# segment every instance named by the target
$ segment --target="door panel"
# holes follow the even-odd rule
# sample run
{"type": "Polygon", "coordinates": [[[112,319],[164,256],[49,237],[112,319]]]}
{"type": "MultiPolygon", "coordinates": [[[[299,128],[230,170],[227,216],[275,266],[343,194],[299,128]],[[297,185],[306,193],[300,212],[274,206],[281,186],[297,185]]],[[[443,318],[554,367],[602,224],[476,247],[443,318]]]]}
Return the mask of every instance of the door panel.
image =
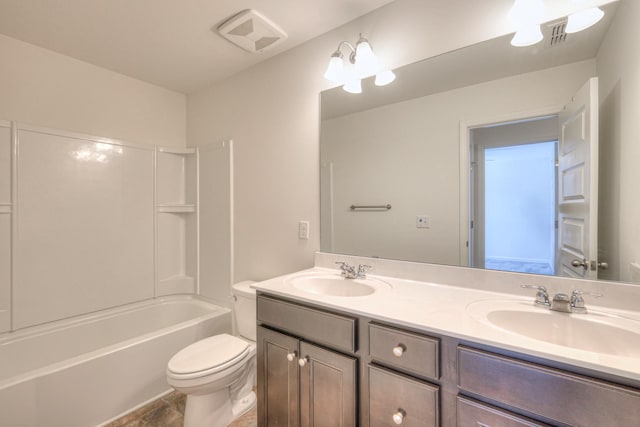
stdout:
{"type": "Polygon", "coordinates": [[[597,234],[598,148],[598,78],[592,78],[580,89],[560,114],[560,138],[558,171],[560,183],[558,197],[558,220],[559,224],[558,247],[556,263],[556,271],[565,276],[593,279],[597,279],[597,234]],[[581,265],[571,264],[577,260],[581,265]]]}
{"type": "Polygon", "coordinates": [[[288,355],[293,354],[298,355],[298,339],[261,327],[258,327],[257,343],[258,377],[258,419],[263,427],[299,427],[299,401],[298,397],[299,379],[297,357],[293,357],[289,360],[288,355]]]}
{"type": "Polygon", "coordinates": [[[301,427],[350,427],[356,425],[356,382],[357,362],[355,358],[342,355],[313,345],[302,341],[300,347],[300,357],[308,363],[300,367],[300,383],[301,427]]]}

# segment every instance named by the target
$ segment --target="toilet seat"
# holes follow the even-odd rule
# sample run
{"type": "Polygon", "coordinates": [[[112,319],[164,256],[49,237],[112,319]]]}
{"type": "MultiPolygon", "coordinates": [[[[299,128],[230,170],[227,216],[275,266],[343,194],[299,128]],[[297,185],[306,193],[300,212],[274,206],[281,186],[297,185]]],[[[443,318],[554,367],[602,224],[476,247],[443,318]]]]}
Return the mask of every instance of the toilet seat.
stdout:
{"type": "Polygon", "coordinates": [[[225,370],[242,362],[249,354],[251,350],[249,344],[243,340],[228,334],[221,334],[201,340],[186,347],[173,356],[168,363],[167,370],[168,374],[177,379],[190,379],[214,374],[225,370]]]}

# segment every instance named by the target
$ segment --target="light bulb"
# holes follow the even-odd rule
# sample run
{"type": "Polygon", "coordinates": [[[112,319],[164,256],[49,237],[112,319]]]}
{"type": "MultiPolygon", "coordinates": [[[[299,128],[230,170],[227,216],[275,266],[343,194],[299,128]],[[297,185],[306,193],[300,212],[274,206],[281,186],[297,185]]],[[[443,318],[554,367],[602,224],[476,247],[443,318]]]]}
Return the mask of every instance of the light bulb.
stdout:
{"type": "Polygon", "coordinates": [[[391,70],[386,70],[376,74],[375,83],[376,86],[384,86],[388,84],[389,84],[395,80],[396,76],[391,70]]]}
{"type": "Polygon", "coordinates": [[[569,15],[567,24],[565,30],[566,33],[575,33],[581,31],[590,27],[600,21],[604,17],[604,12],[600,9],[596,7],[577,12],[569,15]]]}
{"type": "Polygon", "coordinates": [[[517,31],[511,41],[511,45],[518,47],[530,46],[539,42],[543,39],[543,35],[540,28],[540,25],[536,24],[525,27],[523,27],[517,31]]]}
{"type": "Polygon", "coordinates": [[[337,83],[343,83],[344,79],[344,65],[342,56],[340,53],[337,57],[334,53],[330,59],[327,69],[324,75],[324,78],[330,81],[337,83]]]}

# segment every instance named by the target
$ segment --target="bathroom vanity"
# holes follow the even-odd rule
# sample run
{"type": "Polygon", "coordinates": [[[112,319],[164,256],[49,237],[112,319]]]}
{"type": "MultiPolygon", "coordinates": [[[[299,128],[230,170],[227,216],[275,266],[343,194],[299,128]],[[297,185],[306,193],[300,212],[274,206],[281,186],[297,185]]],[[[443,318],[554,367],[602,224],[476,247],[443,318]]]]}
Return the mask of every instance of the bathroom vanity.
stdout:
{"type": "MultiPolygon", "coordinates": [[[[578,338],[574,347],[569,340],[561,345],[524,337],[505,328],[490,327],[478,313],[491,306],[490,312],[505,312],[503,304],[511,304],[514,313],[525,313],[524,318],[549,315],[541,308],[533,307],[533,294],[529,297],[389,278],[379,276],[353,283],[339,276],[339,270],[313,269],[258,284],[258,418],[259,426],[476,426],[632,426],[640,424],[640,347],[640,328],[624,336],[626,349],[597,352],[586,348],[578,338]],[[359,287],[366,284],[375,289],[369,294],[359,287]]],[[[606,316],[593,321],[607,323],[615,310],[599,308],[586,316],[606,316]]],[[[615,315],[631,322],[640,322],[633,312],[616,311],[615,315]]],[[[592,339],[598,340],[615,329],[600,330],[595,325],[592,339]]],[[[563,315],[575,318],[575,314],[553,313],[553,320],[563,315]]],[[[573,334],[581,330],[567,330],[554,332],[573,334]]],[[[548,328],[542,319],[539,327],[548,328]]]]}

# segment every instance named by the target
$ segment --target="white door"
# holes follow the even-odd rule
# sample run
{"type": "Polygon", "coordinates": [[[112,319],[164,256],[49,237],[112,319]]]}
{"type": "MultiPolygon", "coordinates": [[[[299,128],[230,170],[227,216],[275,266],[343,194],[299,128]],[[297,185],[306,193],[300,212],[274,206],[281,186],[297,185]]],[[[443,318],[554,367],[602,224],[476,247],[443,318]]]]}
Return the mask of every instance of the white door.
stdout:
{"type": "Polygon", "coordinates": [[[598,78],[591,78],[575,95],[560,114],[560,132],[558,176],[559,180],[558,193],[558,250],[556,254],[556,275],[593,279],[597,278],[598,264],[597,260],[598,156],[598,78]]]}

